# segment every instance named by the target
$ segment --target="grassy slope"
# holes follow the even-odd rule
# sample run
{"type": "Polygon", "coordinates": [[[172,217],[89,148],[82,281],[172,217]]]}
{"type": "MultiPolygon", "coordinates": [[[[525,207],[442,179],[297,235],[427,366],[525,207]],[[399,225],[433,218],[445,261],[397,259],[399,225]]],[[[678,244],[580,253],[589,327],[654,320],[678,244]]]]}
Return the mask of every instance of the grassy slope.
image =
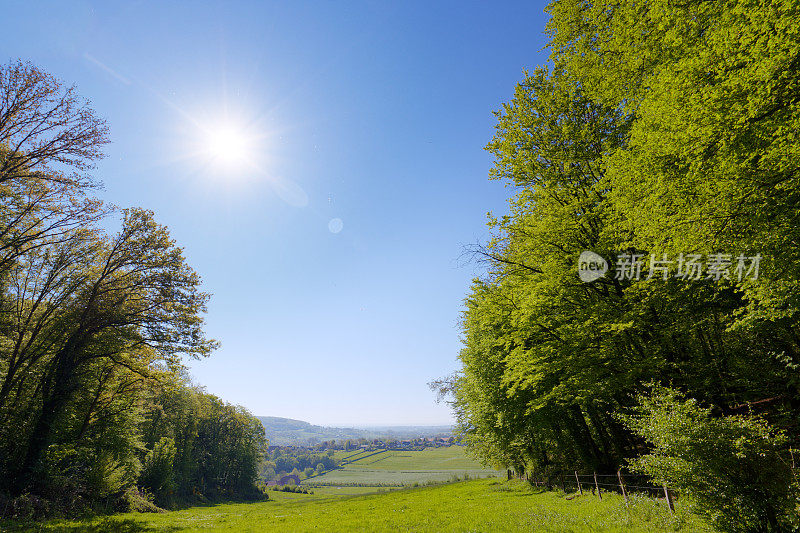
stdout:
{"type": "MultiPolygon", "coordinates": [[[[338,460],[341,460],[345,458],[353,457],[353,458],[357,455],[357,451],[351,451],[337,450],[335,451],[334,452],[334,458],[338,460]]],[[[359,456],[362,452],[358,452],[359,456]]]]}
{"type": "MultiPolygon", "coordinates": [[[[467,531],[495,532],[502,531],[604,532],[701,531],[699,524],[691,519],[687,522],[679,507],[677,516],[670,515],[662,503],[647,498],[637,499],[628,508],[620,496],[609,493],[600,501],[588,494],[570,501],[557,493],[534,493],[525,483],[496,480],[480,480],[446,485],[359,496],[299,495],[278,493],[274,501],[250,504],[228,504],[153,515],[128,514],[88,521],[60,521],[37,525],[29,530],[69,532],[86,531],[282,531],[467,531]]],[[[25,526],[14,527],[8,522],[0,524],[14,531],[28,530],[25,526]]]]}
{"type": "Polygon", "coordinates": [[[400,470],[437,471],[446,470],[459,471],[484,470],[484,467],[464,454],[464,448],[459,446],[428,448],[422,451],[387,451],[364,459],[348,466],[352,468],[362,468],[392,470],[400,470]]]}

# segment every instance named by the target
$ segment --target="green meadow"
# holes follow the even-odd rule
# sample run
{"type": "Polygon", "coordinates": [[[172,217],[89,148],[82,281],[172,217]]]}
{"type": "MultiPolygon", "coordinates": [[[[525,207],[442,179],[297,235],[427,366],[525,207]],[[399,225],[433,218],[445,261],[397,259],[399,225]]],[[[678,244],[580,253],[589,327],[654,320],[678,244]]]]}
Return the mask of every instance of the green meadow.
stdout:
{"type": "Polygon", "coordinates": [[[449,447],[427,448],[421,451],[404,451],[390,450],[369,456],[349,464],[348,467],[353,469],[364,468],[388,470],[406,470],[410,469],[425,470],[476,470],[485,471],[486,469],[479,463],[465,455],[463,446],[450,446],[449,447]]]}
{"type": "Polygon", "coordinates": [[[479,463],[465,455],[463,446],[451,446],[449,447],[429,448],[419,451],[386,450],[378,453],[370,452],[340,456],[350,461],[341,468],[306,480],[303,484],[314,485],[349,485],[398,486],[449,481],[455,476],[463,479],[465,477],[476,478],[495,477],[499,473],[495,470],[486,468],[479,463]]]}
{"type": "Polygon", "coordinates": [[[443,485],[360,495],[346,492],[342,495],[333,495],[329,492],[308,495],[270,492],[271,502],[223,504],[158,514],[125,514],[79,521],[52,521],[35,524],[0,522],[3,531],[80,532],[120,531],[129,533],[159,531],[185,532],[206,531],[321,531],[328,532],[351,531],[514,532],[520,531],[551,532],[639,532],[708,531],[679,504],[674,515],[669,512],[663,502],[634,495],[627,506],[621,495],[604,493],[602,501],[588,493],[583,496],[567,495],[557,492],[539,492],[523,482],[497,479],[484,479],[443,485]]]}

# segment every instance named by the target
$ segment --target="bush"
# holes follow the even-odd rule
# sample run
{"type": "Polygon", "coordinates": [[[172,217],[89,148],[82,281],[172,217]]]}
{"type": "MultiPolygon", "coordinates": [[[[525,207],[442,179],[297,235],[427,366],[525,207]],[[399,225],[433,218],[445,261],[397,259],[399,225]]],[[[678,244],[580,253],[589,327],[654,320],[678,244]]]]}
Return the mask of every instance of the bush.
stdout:
{"type": "Polygon", "coordinates": [[[177,451],[173,439],[162,437],[147,454],[143,463],[143,468],[139,482],[154,495],[156,501],[161,505],[165,505],[170,494],[174,489],[174,474],[173,465],[177,451]]]}
{"type": "Polygon", "coordinates": [[[275,486],[272,490],[280,492],[286,492],[302,494],[313,494],[313,491],[308,490],[304,488],[291,484],[280,486],[275,486]]]}
{"type": "Polygon", "coordinates": [[[141,490],[133,488],[125,492],[121,500],[121,504],[118,510],[122,512],[135,512],[146,513],[144,512],[161,513],[166,512],[165,510],[157,506],[153,502],[153,496],[145,490],[141,490]]]}
{"type": "Polygon", "coordinates": [[[709,519],[719,530],[732,532],[759,531],[786,531],[792,529],[797,493],[790,465],[786,458],[786,438],[762,419],[754,416],[712,416],[710,408],[703,408],[693,399],[686,400],[677,391],[657,387],[650,396],[640,396],[640,405],[633,415],[624,417],[624,421],[633,431],[647,440],[653,447],[652,452],[632,462],[634,469],[649,475],[655,480],[677,489],[686,496],[695,511],[709,519]]]}
{"type": "Polygon", "coordinates": [[[0,500],[3,504],[3,517],[21,519],[35,520],[44,518],[52,514],[51,503],[47,500],[28,493],[24,493],[14,498],[0,497],[0,500]]]}

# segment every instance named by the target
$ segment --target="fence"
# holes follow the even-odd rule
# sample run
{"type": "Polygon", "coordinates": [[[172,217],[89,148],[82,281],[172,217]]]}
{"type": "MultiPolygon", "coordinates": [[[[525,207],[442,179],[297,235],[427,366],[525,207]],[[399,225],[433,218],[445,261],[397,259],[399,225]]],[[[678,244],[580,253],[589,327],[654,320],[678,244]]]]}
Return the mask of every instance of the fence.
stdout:
{"type": "MultiPolygon", "coordinates": [[[[576,492],[583,496],[584,491],[590,492],[601,500],[603,491],[608,492],[615,492],[623,495],[627,503],[629,499],[629,492],[635,492],[644,493],[651,496],[665,498],[669,511],[674,511],[674,491],[665,485],[658,485],[652,482],[649,477],[640,474],[624,473],[621,468],[616,474],[599,474],[595,472],[588,474],[581,474],[576,471],[570,472],[561,472],[550,476],[545,480],[528,477],[528,481],[533,485],[545,487],[549,489],[559,488],[564,492],[576,492]]],[[[512,474],[509,469],[507,478],[512,479],[512,474]]]]}

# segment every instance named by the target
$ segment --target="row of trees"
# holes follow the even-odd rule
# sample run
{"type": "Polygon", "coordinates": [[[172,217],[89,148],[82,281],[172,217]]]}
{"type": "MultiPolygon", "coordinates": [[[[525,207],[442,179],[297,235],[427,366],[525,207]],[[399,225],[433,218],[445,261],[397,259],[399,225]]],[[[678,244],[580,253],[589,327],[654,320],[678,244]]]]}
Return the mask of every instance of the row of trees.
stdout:
{"type": "Polygon", "coordinates": [[[562,470],[585,470],[611,473],[626,464],[676,488],[720,529],[735,531],[783,531],[797,522],[797,491],[791,451],[798,441],[800,340],[798,317],[800,290],[800,137],[800,4],[791,1],[659,2],[557,0],[549,5],[551,68],[538,68],[517,85],[513,99],[497,112],[496,134],[487,148],[497,160],[490,176],[516,187],[507,216],[489,218],[493,238],[472,250],[486,265],[486,275],[474,281],[463,315],[462,370],[434,386],[451,396],[462,434],[475,454],[487,462],[544,477],[562,470]],[[587,249],[611,262],[607,275],[587,284],[577,277],[578,258],[587,249]],[[699,269],[687,276],[689,258],[697,268],[697,256],[704,258],[699,269]]]}
{"type": "Polygon", "coordinates": [[[181,250],[147,210],[135,209],[117,210],[92,196],[98,185],[91,173],[108,139],[108,127],[74,91],[32,65],[20,62],[0,67],[0,493],[5,501],[0,508],[12,513],[26,506],[43,511],[131,503],[142,488],[152,492],[160,504],[175,502],[178,496],[244,493],[253,488],[264,437],[260,424],[249,414],[191,386],[183,375],[181,357],[204,357],[214,349],[216,343],[204,336],[202,314],[209,296],[199,289],[200,277],[186,264],[181,250]],[[105,232],[117,219],[122,229],[112,234],[105,232]]]}
{"type": "Polygon", "coordinates": [[[261,478],[268,481],[286,474],[294,474],[299,476],[301,473],[307,477],[337,468],[341,463],[334,458],[334,453],[331,449],[324,453],[310,453],[306,450],[300,450],[276,448],[265,456],[265,460],[262,464],[261,478]]]}

